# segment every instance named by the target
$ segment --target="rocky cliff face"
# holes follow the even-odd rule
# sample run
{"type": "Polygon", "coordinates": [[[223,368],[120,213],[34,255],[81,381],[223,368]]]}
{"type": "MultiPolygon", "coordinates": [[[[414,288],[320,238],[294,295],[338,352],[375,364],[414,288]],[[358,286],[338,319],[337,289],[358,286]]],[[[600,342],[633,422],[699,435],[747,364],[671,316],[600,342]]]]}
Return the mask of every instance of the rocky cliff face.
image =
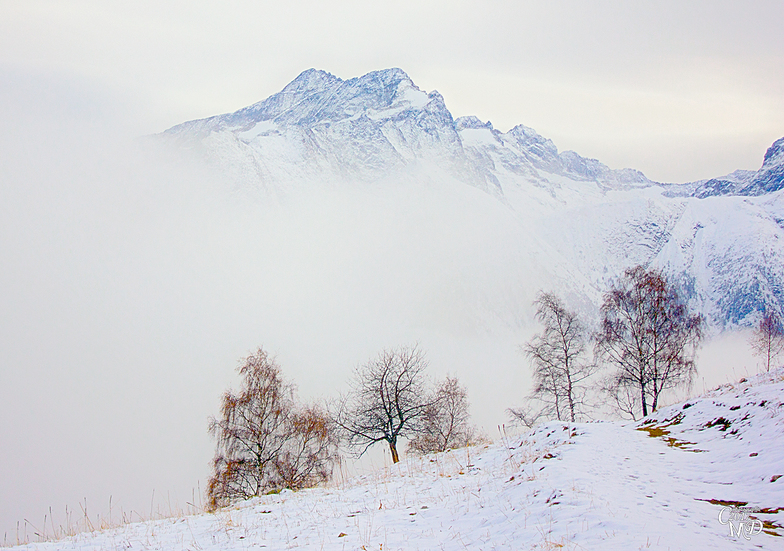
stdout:
{"type": "Polygon", "coordinates": [[[754,174],[749,183],[742,191],[742,194],[751,195],[760,195],[780,190],[784,185],[784,138],[780,138],[773,143],[766,153],[762,167],[754,174]]]}

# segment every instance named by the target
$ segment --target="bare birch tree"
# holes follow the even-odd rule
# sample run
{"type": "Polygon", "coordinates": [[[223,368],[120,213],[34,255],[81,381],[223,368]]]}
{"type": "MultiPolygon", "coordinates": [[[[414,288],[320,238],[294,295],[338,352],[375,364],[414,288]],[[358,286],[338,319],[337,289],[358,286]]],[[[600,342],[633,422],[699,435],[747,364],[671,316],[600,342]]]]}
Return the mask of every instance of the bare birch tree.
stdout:
{"type": "Polygon", "coordinates": [[[552,417],[561,420],[575,421],[585,411],[587,388],[586,381],[595,371],[595,366],[585,359],[587,348],[587,338],[586,331],[575,313],[568,310],[559,297],[552,293],[540,292],[534,304],[537,308],[536,318],[544,327],[542,332],[536,335],[525,345],[524,350],[530,361],[534,370],[534,389],[530,397],[541,402],[545,405],[537,415],[527,410],[508,410],[525,423],[526,414],[532,424],[539,416],[552,417]]]}
{"type": "Polygon", "coordinates": [[[690,385],[696,371],[694,356],[702,336],[703,318],[697,314],[691,314],[677,292],[660,271],[637,266],[626,270],[623,279],[606,294],[602,308],[602,326],[596,338],[596,353],[617,369],[607,385],[613,395],[627,405],[639,405],[643,417],[656,410],[662,392],[684,385],[690,385]],[[636,390],[639,401],[631,400],[627,388],[636,390]]]}
{"type": "Polygon", "coordinates": [[[211,418],[209,429],[217,441],[216,452],[213,462],[213,473],[208,482],[207,495],[209,508],[214,510],[238,499],[245,499],[283,488],[297,489],[315,485],[327,479],[337,458],[337,438],[328,416],[315,406],[303,407],[296,404],[294,397],[294,386],[282,380],[279,365],[260,347],[256,353],[245,358],[239,368],[243,386],[238,394],[227,390],[223,397],[220,418],[211,418]]]}
{"type": "Polygon", "coordinates": [[[772,313],[766,313],[754,331],[750,339],[750,344],[754,355],[761,356],[764,362],[766,372],[769,372],[773,362],[784,352],[784,328],[780,319],[772,313]]]}

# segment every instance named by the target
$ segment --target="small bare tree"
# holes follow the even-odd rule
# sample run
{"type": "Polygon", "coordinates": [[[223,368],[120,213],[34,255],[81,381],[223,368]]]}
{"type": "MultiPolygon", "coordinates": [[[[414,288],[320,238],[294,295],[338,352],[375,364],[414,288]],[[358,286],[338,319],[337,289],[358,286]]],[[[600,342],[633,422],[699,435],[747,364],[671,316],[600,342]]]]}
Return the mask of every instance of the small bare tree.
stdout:
{"type": "Polygon", "coordinates": [[[207,495],[209,508],[213,510],[239,499],[245,499],[283,488],[297,489],[314,485],[327,479],[337,455],[337,438],[327,415],[314,406],[301,408],[294,401],[294,386],[282,380],[279,365],[260,347],[256,353],[245,358],[239,368],[243,386],[238,394],[228,391],[223,395],[220,419],[210,419],[209,431],[217,440],[217,448],[213,463],[213,473],[208,482],[207,495]]]}
{"type": "Polygon", "coordinates": [[[623,417],[627,417],[636,422],[641,408],[639,392],[633,386],[627,385],[618,385],[616,374],[611,374],[600,383],[599,389],[611,400],[612,406],[623,417]]]}
{"type": "Polygon", "coordinates": [[[600,331],[596,337],[596,353],[617,369],[607,386],[610,394],[627,407],[640,407],[643,417],[656,410],[662,392],[683,385],[690,385],[696,371],[694,356],[702,336],[703,317],[691,314],[676,290],[659,271],[639,266],[626,270],[623,279],[606,294],[602,308],[603,319],[600,331]],[[627,388],[635,389],[640,400],[630,398],[627,388]]]}
{"type": "Polygon", "coordinates": [[[359,449],[359,457],[374,444],[380,442],[387,442],[394,463],[399,462],[398,439],[414,436],[422,430],[426,413],[432,401],[431,392],[424,372],[427,364],[423,353],[416,346],[382,351],[377,357],[357,369],[348,394],[340,398],[334,408],[333,417],[352,447],[359,449]]]}
{"type": "Polygon", "coordinates": [[[766,372],[769,372],[773,362],[784,352],[784,328],[780,319],[772,313],[766,313],[754,331],[750,339],[750,344],[754,355],[761,356],[764,362],[766,372]]]}
{"type": "Polygon", "coordinates": [[[537,408],[529,403],[523,406],[508,408],[507,412],[511,417],[513,424],[518,424],[529,428],[533,428],[538,423],[540,419],[545,419],[550,417],[552,412],[547,408],[537,408]]]}
{"type": "Polygon", "coordinates": [[[417,453],[424,454],[462,448],[474,444],[478,439],[476,430],[470,423],[469,404],[465,387],[461,385],[456,377],[447,376],[438,387],[431,404],[425,411],[421,431],[409,443],[409,448],[417,453]]]}
{"type": "Polygon", "coordinates": [[[524,347],[524,351],[530,360],[534,369],[534,387],[531,397],[545,404],[538,414],[533,414],[529,411],[513,409],[509,412],[526,424],[526,416],[532,424],[539,416],[554,417],[559,420],[575,421],[585,410],[587,389],[586,381],[595,371],[595,365],[585,360],[586,348],[586,332],[575,313],[568,310],[556,294],[540,292],[534,304],[537,308],[536,318],[544,327],[543,331],[532,338],[524,347]]]}

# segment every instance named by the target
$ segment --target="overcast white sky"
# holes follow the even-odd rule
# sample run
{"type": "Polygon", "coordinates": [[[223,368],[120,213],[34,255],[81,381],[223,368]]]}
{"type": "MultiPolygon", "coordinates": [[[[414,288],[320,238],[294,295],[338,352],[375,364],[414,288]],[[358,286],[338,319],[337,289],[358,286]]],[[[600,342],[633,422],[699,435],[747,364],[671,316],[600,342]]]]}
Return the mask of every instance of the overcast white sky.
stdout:
{"type": "Polygon", "coordinates": [[[757,169],[767,146],[784,134],[784,3],[777,0],[738,2],[729,0],[595,1],[438,1],[404,0],[393,3],[362,0],[265,2],[257,1],[140,0],[136,2],[7,0],[0,1],[0,70],[4,79],[13,79],[20,71],[89,91],[93,102],[132,119],[140,134],[159,131],[183,121],[235,110],[275,93],[304,69],[315,67],[347,79],[373,70],[396,66],[406,70],[420,88],[441,91],[455,117],[473,113],[504,131],[522,122],[554,140],[559,149],[572,149],[616,167],[634,167],[659,181],[684,181],[720,175],[739,168],[757,169]]]}
{"type": "MultiPolygon", "coordinates": [[[[438,376],[449,370],[466,381],[480,421],[492,429],[526,387],[517,346],[525,337],[512,332],[474,338],[451,312],[419,312],[399,299],[427,295],[440,281],[418,282],[419,273],[469,270],[469,290],[483,287],[487,258],[512,287],[520,282],[483,243],[510,239],[506,226],[474,227],[452,218],[463,206],[413,212],[415,226],[433,224],[432,243],[407,230],[380,198],[374,207],[337,201],[328,209],[318,198],[291,214],[229,204],[186,166],[148,166],[126,138],[157,132],[184,121],[235,110],[274,94],[306,68],[317,67],[346,79],[389,66],[405,69],[420,88],[441,92],[454,116],[473,114],[504,130],[523,122],[564,148],[599,159],[612,167],[633,167],[660,181],[685,181],[759,167],[766,148],[784,132],[784,2],[630,2],[302,1],[80,1],[0,0],[0,450],[0,538],[25,517],[38,526],[52,506],[56,525],[65,522],[62,509],[88,496],[92,511],[105,510],[111,495],[115,509],[148,511],[152,488],[159,504],[169,496],[182,505],[206,476],[213,445],[206,433],[207,416],[216,413],[221,392],[232,382],[237,359],[261,344],[278,354],[285,371],[308,399],[334,390],[350,370],[382,347],[421,341],[438,376]],[[354,251],[394,251],[402,259],[413,246],[420,264],[389,271],[390,258],[354,259],[354,251]],[[485,374],[500,365],[507,376],[501,385],[485,374]],[[380,234],[356,235],[355,219],[380,234]],[[359,267],[346,277],[344,260],[359,267]]],[[[738,336],[702,356],[721,368],[707,384],[752,365],[738,336]]],[[[455,298],[456,309],[472,302],[455,298]]]]}

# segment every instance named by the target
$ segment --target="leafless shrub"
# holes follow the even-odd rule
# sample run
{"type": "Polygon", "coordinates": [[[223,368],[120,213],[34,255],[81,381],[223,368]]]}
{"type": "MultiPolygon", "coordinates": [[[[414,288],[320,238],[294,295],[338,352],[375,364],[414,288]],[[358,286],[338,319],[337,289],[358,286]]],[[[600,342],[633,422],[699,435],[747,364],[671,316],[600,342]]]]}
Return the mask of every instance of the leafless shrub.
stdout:
{"type": "Polygon", "coordinates": [[[430,405],[425,411],[420,432],[409,441],[409,448],[416,453],[424,454],[462,448],[477,443],[480,439],[476,429],[470,423],[469,404],[465,387],[461,386],[458,379],[454,377],[447,376],[438,387],[430,405]]]}
{"type": "Polygon", "coordinates": [[[507,408],[507,412],[512,420],[513,424],[521,425],[529,428],[533,428],[542,419],[550,418],[552,411],[545,407],[534,408],[532,404],[528,404],[520,407],[507,408]]]}
{"type": "Polygon", "coordinates": [[[207,494],[208,508],[212,510],[226,505],[237,499],[245,499],[284,488],[296,489],[315,485],[329,478],[337,453],[337,444],[335,432],[327,415],[315,406],[301,407],[295,403],[293,386],[282,379],[279,366],[261,347],[256,353],[247,357],[238,369],[243,378],[241,391],[237,395],[228,390],[223,397],[220,419],[210,419],[210,431],[217,441],[216,455],[213,460],[213,473],[208,482],[207,494]]]}
{"type": "Polygon", "coordinates": [[[293,490],[314,486],[329,479],[333,465],[337,458],[337,434],[327,413],[317,406],[311,405],[292,412],[290,419],[288,439],[286,445],[277,459],[276,468],[282,486],[293,490]]]}
{"type": "Polygon", "coordinates": [[[600,385],[600,391],[604,393],[611,401],[611,406],[621,417],[636,421],[641,410],[640,395],[636,388],[629,385],[618,385],[616,374],[611,374],[602,381],[600,385]]]}

